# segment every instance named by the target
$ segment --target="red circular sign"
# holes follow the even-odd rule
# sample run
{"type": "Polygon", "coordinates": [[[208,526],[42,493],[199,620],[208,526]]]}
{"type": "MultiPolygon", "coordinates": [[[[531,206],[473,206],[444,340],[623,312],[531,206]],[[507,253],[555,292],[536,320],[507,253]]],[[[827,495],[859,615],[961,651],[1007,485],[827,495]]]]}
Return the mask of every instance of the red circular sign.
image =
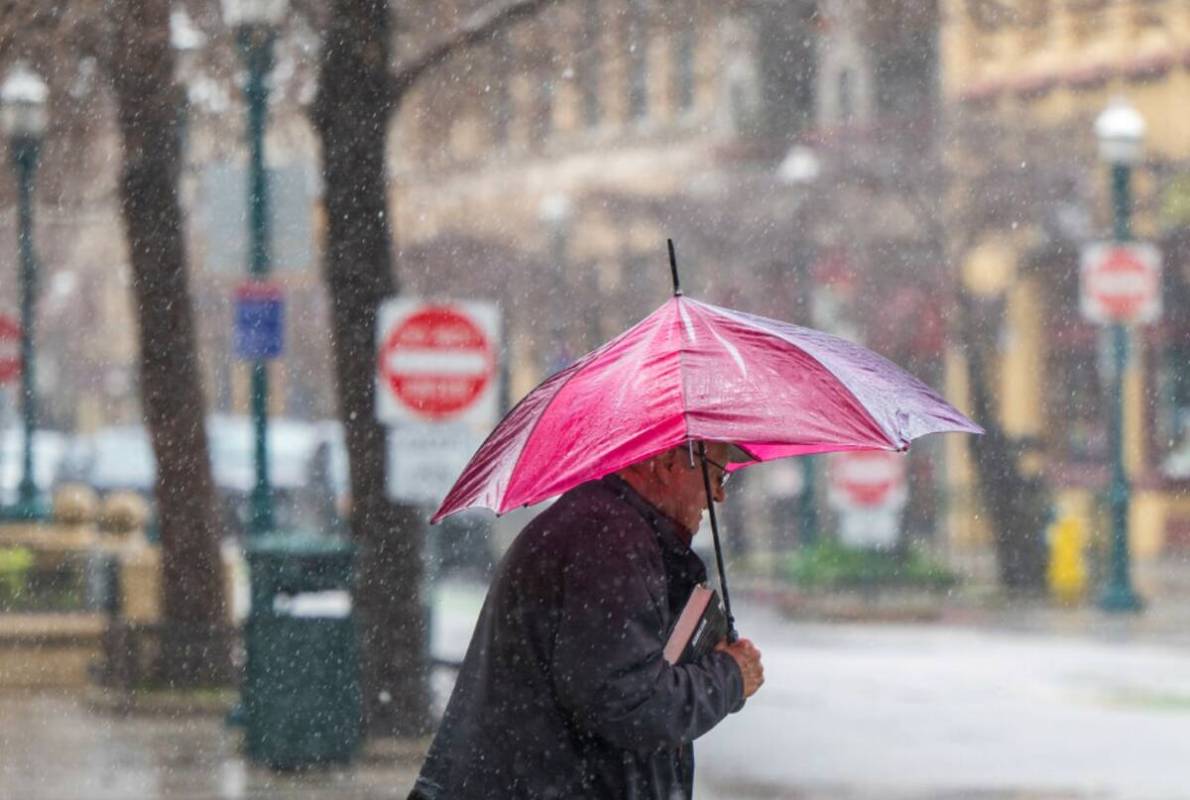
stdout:
{"type": "Polygon", "coordinates": [[[856,451],[837,453],[832,460],[830,474],[834,488],[848,500],[848,504],[859,507],[871,507],[883,505],[892,495],[903,487],[905,481],[904,458],[901,454],[883,451],[856,451]]]}
{"type": "Polygon", "coordinates": [[[1108,251],[1105,257],[1093,266],[1087,273],[1087,290],[1110,318],[1118,320],[1129,320],[1139,315],[1160,290],[1158,275],[1152,268],[1126,248],[1115,248],[1108,251]]]}
{"type": "Polygon", "coordinates": [[[398,324],[385,340],[379,353],[379,375],[399,402],[421,416],[437,420],[460,413],[473,404],[492,380],[496,362],[491,343],[485,333],[469,316],[450,306],[427,306],[415,311],[398,324]]]}
{"type": "Polygon", "coordinates": [[[10,317],[0,314],[0,384],[13,380],[21,373],[21,361],[19,353],[20,327],[18,323],[10,317]]]}

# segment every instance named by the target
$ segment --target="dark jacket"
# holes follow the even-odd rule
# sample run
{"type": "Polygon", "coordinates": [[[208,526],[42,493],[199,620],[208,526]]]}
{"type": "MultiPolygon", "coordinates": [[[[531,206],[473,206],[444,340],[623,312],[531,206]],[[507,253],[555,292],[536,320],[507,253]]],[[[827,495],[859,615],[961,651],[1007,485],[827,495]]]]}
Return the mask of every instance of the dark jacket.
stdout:
{"type": "Polygon", "coordinates": [[[706,579],[705,565],[677,536],[675,526],[614,475],[567,492],[518,536],[502,563],[490,589],[447,709],[410,798],[434,800],[602,798],[690,798],[693,784],[692,742],[744,703],[742,676],[732,657],[717,651],[695,663],[670,667],[661,656],[667,630],[695,584],[706,579]]]}

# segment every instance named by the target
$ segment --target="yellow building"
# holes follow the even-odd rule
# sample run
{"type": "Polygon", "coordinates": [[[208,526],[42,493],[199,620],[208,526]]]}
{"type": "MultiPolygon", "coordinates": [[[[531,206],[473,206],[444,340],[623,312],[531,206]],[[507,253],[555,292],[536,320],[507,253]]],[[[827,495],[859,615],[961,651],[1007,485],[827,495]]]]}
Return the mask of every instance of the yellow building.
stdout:
{"type": "MultiPolygon", "coordinates": [[[[1106,341],[1078,312],[1078,249],[1089,240],[1110,237],[1107,168],[1096,159],[1092,121],[1113,97],[1124,97],[1142,113],[1147,125],[1146,154],[1134,174],[1136,236],[1157,243],[1164,253],[1164,315],[1160,323],[1133,331],[1125,384],[1125,462],[1133,489],[1130,528],[1133,551],[1143,558],[1190,546],[1190,246],[1190,128],[1185,123],[1185,107],[1190,98],[1190,4],[1168,0],[1011,0],[996,3],[954,0],[944,3],[941,33],[941,67],[947,112],[955,131],[970,131],[974,120],[987,120],[1010,132],[1023,149],[1000,169],[1028,171],[1040,185],[1061,163],[1065,181],[1034,189],[1044,196],[1022,200],[1022,224],[983,231],[961,242],[962,279],[970,293],[1001,308],[996,374],[999,418],[1009,435],[1041,444],[1041,470],[1054,490],[1058,514],[1075,513],[1092,520],[1103,536],[1107,466],[1105,392],[1100,377],[1106,341]],[[1029,137],[1049,144],[1027,150],[1029,137]]],[[[951,369],[952,388],[960,388],[959,369],[951,369]]],[[[955,151],[970,144],[956,132],[955,151]]],[[[961,532],[979,537],[969,526],[961,532]]]]}

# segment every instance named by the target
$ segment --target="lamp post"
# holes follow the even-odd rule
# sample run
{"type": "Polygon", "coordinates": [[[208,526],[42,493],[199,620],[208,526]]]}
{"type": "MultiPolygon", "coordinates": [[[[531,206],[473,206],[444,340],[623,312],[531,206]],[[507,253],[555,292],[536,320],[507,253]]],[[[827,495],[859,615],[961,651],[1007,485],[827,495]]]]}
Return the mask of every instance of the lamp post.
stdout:
{"type": "Polygon", "coordinates": [[[551,314],[552,323],[550,339],[559,350],[547,355],[546,372],[552,374],[566,367],[567,351],[564,341],[564,327],[561,316],[558,312],[561,300],[566,290],[565,278],[568,234],[572,213],[572,204],[568,195],[559,192],[550,194],[542,199],[538,208],[539,219],[549,228],[550,242],[549,248],[554,294],[552,305],[555,313],[551,314]]]}
{"type": "MultiPolygon", "coordinates": [[[[1129,612],[1141,610],[1142,602],[1131,585],[1129,562],[1129,486],[1123,460],[1124,415],[1123,410],[1123,381],[1128,359],[1128,332],[1123,323],[1113,322],[1110,329],[1113,369],[1109,393],[1109,441],[1111,453],[1111,473],[1109,500],[1112,525],[1111,561],[1107,584],[1100,599],[1101,609],[1111,612],[1129,612]]],[[[1096,119],[1095,127],[1100,157],[1110,168],[1113,217],[1113,238],[1118,242],[1131,242],[1131,172],[1142,156],[1145,122],[1138,112],[1123,99],[1111,103],[1096,119]]]]}
{"type": "MultiPolygon", "coordinates": [[[[237,41],[248,73],[244,91],[248,112],[248,135],[250,154],[248,203],[249,211],[249,275],[254,280],[265,280],[270,272],[271,239],[269,225],[269,203],[267,179],[264,164],[264,135],[267,118],[268,89],[267,80],[273,61],[273,46],[277,27],[286,11],[287,0],[223,0],[224,21],[236,31],[237,41]]],[[[268,460],[268,382],[267,361],[257,357],[252,363],[250,404],[254,425],[256,478],[250,501],[249,533],[255,537],[275,528],[268,460]]]]}
{"type": "Polygon", "coordinates": [[[12,515],[21,519],[35,519],[43,516],[45,510],[39,500],[34,474],[33,442],[36,423],[35,368],[33,334],[34,322],[34,297],[36,290],[36,261],[33,246],[33,221],[32,194],[35,171],[38,163],[41,140],[47,124],[46,102],[48,91],[43,79],[23,65],[17,65],[9,74],[0,90],[0,121],[9,140],[10,156],[17,176],[20,273],[20,315],[21,319],[20,348],[21,369],[20,388],[24,435],[22,474],[18,489],[18,502],[12,515]]]}
{"type": "MultiPolygon", "coordinates": [[[[806,202],[805,196],[819,176],[821,170],[819,159],[812,149],[803,145],[795,145],[789,150],[778,168],[778,178],[797,193],[795,217],[801,218],[806,202]]],[[[817,541],[819,527],[816,480],[817,473],[815,456],[803,456],[800,460],[802,471],[802,487],[798,505],[799,531],[799,543],[804,546],[817,541]]],[[[804,301],[812,316],[813,303],[808,291],[810,281],[809,266],[803,257],[795,261],[799,287],[805,292],[804,301]]]]}

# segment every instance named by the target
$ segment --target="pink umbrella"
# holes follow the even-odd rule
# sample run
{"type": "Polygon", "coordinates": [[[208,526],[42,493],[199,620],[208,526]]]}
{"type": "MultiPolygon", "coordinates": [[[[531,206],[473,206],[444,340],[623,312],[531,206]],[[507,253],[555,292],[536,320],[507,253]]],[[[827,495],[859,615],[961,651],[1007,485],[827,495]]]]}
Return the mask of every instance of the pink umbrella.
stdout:
{"type": "MultiPolygon", "coordinates": [[[[474,455],[432,519],[432,523],[466,508],[485,507],[499,513],[536,503],[685,443],[708,441],[735,443],[752,459],[733,468],[784,457],[847,450],[907,450],[911,440],[935,432],[982,433],[982,429],[942,399],[935,391],[882,357],[847,340],[802,327],[697,301],[681,295],[674,266],[675,296],[635,326],[541,383],[507,414],[474,455]]],[[[720,550],[713,504],[708,500],[717,556],[720,550]]]]}

